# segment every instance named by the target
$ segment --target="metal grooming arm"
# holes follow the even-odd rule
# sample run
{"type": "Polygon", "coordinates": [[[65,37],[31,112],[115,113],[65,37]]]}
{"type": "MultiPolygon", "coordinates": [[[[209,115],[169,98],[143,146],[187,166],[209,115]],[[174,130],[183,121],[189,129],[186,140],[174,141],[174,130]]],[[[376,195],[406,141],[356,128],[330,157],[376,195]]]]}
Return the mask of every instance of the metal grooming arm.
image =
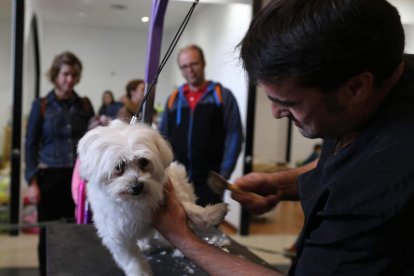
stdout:
{"type": "MultiPolygon", "coordinates": [[[[149,35],[147,47],[147,52],[146,71],[144,80],[145,82],[145,94],[149,93],[149,87],[151,83],[154,79],[156,75],[158,68],[159,64],[163,29],[164,19],[167,6],[169,0],[153,0],[150,24],[149,35]]],[[[151,125],[152,121],[155,93],[155,91],[151,92],[143,106],[142,112],[141,121],[147,124],[151,125]]],[[[157,87],[154,84],[153,90],[157,87]]]]}

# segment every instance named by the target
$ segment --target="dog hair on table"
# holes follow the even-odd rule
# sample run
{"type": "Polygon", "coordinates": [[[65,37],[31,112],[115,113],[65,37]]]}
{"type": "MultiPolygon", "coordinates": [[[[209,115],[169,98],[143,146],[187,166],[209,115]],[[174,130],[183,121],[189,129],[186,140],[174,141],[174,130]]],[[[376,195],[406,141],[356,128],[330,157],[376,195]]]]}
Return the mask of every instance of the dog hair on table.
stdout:
{"type": "Polygon", "coordinates": [[[151,270],[136,241],[153,236],[152,219],[154,213],[164,200],[164,184],[170,179],[178,199],[183,206],[191,222],[196,225],[217,225],[223,220],[228,210],[227,205],[223,203],[202,207],[195,204],[196,198],[192,185],[188,181],[185,168],[176,162],[172,163],[173,155],[170,145],[166,141],[157,131],[142,123],[130,125],[118,120],[113,120],[109,126],[95,128],[86,133],[79,143],[78,148],[80,163],[80,176],[88,181],[87,188],[87,198],[91,205],[95,227],[103,243],[110,251],[117,264],[128,276],[145,275],[152,275],[151,270]]]}

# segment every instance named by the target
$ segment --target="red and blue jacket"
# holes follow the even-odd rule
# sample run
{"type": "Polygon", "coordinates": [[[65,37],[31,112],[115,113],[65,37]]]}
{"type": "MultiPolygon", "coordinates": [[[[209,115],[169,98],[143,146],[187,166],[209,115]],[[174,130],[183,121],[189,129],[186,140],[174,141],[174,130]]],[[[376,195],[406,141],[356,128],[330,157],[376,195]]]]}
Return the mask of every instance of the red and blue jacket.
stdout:
{"type": "Polygon", "coordinates": [[[193,111],[191,109],[183,91],[184,85],[180,87],[172,93],[167,101],[164,111],[161,118],[160,129],[161,134],[168,139],[172,146],[176,160],[185,165],[189,177],[195,187],[197,195],[200,199],[205,192],[205,182],[210,170],[218,172],[225,178],[229,178],[236,164],[241,148],[243,140],[243,135],[240,114],[236,99],[231,92],[220,84],[210,81],[207,90],[197,103],[193,111]],[[197,192],[199,189],[204,191],[197,192]]]}

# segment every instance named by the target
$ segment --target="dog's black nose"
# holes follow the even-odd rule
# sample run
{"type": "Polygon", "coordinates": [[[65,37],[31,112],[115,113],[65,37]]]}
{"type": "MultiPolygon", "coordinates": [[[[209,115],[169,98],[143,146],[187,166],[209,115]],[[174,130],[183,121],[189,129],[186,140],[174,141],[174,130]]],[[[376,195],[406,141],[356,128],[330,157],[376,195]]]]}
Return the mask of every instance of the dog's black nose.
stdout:
{"type": "Polygon", "coordinates": [[[140,182],[136,182],[135,184],[131,186],[129,190],[130,190],[130,194],[133,195],[138,195],[142,192],[144,185],[144,183],[140,182]]]}

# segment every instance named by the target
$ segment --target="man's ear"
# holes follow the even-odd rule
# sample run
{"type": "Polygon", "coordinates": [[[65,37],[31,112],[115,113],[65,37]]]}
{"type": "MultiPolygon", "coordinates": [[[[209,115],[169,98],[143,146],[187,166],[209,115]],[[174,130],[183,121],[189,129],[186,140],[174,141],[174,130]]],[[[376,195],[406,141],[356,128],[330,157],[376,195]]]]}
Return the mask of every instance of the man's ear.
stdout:
{"type": "Polygon", "coordinates": [[[346,84],[347,91],[351,97],[363,97],[363,98],[370,94],[373,90],[374,88],[374,77],[372,73],[366,71],[361,73],[354,76],[347,81],[346,84]]]}

